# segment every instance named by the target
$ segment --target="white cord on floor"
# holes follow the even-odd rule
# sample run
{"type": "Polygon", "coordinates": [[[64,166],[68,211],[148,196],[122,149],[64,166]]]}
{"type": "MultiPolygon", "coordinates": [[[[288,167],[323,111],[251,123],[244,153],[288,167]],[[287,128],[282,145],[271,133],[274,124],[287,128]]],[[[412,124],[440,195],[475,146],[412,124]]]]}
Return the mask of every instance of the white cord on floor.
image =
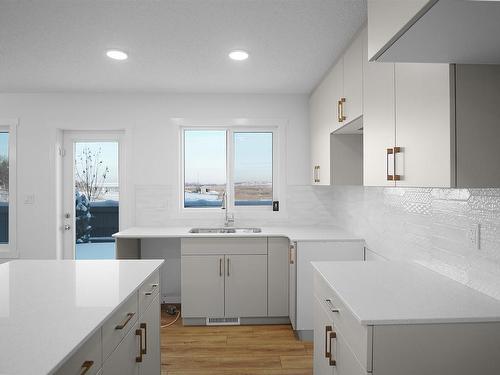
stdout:
{"type": "Polygon", "coordinates": [[[170,326],[172,325],[179,319],[180,315],[180,311],[178,311],[176,316],[174,320],[171,322],[164,325],[161,325],[161,328],[165,328],[170,326]]]}

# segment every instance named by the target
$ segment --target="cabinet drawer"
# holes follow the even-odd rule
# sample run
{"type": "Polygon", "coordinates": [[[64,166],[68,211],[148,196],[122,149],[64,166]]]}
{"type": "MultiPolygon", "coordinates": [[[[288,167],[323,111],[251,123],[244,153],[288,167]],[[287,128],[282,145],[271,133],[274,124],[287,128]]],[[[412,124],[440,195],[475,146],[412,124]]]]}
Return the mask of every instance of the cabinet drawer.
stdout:
{"type": "Polygon", "coordinates": [[[366,375],[368,374],[362,365],[361,365],[349,346],[346,339],[340,330],[336,329],[336,339],[332,340],[332,355],[335,361],[335,374],[340,375],[366,375]]]}
{"type": "Polygon", "coordinates": [[[353,314],[317,271],[314,275],[314,288],[317,298],[325,304],[331,313],[334,329],[342,332],[343,336],[359,362],[370,372],[372,368],[372,326],[367,326],[361,325],[353,314]]]}
{"type": "Polygon", "coordinates": [[[267,255],[267,238],[245,238],[242,237],[238,238],[183,238],[181,241],[181,255],[198,255],[243,254],[262,254],[267,255]]]}
{"type": "Polygon", "coordinates": [[[86,375],[93,375],[98,373],[102,365],[102,353],[101,330],[99,329],[54,373],[57,375],[77,375],[81,374],[88,368],[86,375]]]}
{"type": "Polygon", "coordinates": [[[139,315],[142,315],[152,301],[159,292],[160,287],[159,284],[159,272],[155,271],[141,286],[139,289],[138,303],[139,305],[139,315]]]}
{"type": "Polygon", "coordinates": [[[135,293],[129,297],[109,319],[103,324],[102,331],[103,358],[104,362],[118,345],[123,338],[134,325],[138,318],[138,304],[137,293],[135,293]]]}

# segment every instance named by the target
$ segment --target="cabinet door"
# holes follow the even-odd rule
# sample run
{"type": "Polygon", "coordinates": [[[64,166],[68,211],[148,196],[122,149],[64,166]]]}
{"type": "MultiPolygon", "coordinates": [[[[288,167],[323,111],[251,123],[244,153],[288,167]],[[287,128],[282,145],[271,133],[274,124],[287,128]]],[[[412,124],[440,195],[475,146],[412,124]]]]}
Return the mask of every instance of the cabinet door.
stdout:
{"type": "Polygon", "coordinates": [[[363,367],[358,361],[341,332],[333,327],[336,331],[336,338],[332,342],[332,347],[331,349],[333,358],[336,364],[336,375],[367,375],[367,371],[363,367]]]}
{"type": "Polygon", "coordinates": [[[314,312],[314,356],[313,360],[314,375],[332,375],[334,372],[334,367],[329,364],[330,344],[329,336],[333,329],[333,323],[329,316],[325,305],[315,295],[313,308],[314,312]]]}
{"type": "Polygon", "coordinates": [[[205,256],[181,256],[181,291],[182,313],[183,317],[224,317],[224,256],[210,255],[205,256]]]}
{"type": "MultiPolygon", "coordinates": [[[[325,79],[325,82],[327,86],[327,95],[326,93],[327,100],[325,104],[330,110],[331,118],[328,119],[329,129],[329,133],[330,133],[348,123],[347,116],[345,120],[341,118],[342,112],[339,110],[338,101],[345,97],[344,94],[344,58],[342,57],[333,67],[329,74],[325,79]]],[[[346,103],[343,103],[343,111],[344,117],[346,114],[346,103]]]]}
{"type": "Polygon", "coordinates": [[[297,261],[296,250],[297,246],[295,242],[290,248],[289,275],[289,316],[292,327],[295,331],[297,328],[296,314],[297,308],[297,261]]]}
{"type": "Polygon", "coordinates": [[[455,159],[452,155],[451,109],[450,94],[450,66],[446,64],[431,64],[397,63],[395,67],[396,125],[396,141],[395,145],[400,147],[402,152],[395,155],[396,159],[396,174],[401,176],[401,180],[396,182],[396,186],[427,187],[451,187],[452,183],[455,159]]]}
{"type": "MultiPolygon", "coordinates": [[[[392,149],[395,144],[395,102],[394,83],[395,65],[392,63],[379,63],[369,62],[364,57],[364,86],[363,93],[364,97],[363,130],[363,178],[365,186],[395,186],[395,182],[387,179],[388,174],[392,175],[393,163],[392,156],[387,154],[387,149],[392,149]]],[[[366,54],[366,44],[364,50],[366,54]]]]}
{"type": "Polygon", "coordinates": [[[268,240],[268,297],[268,316],[284,317],[289,316],[288,304],[289,305],[288,299],[289,295],[288,288],[289,251],[289,239],[284,237],[270,237],[268,240]]]}
{"type": "Polygon", "coordinates": [[[363,48],[365,39],[366,29],[363,29],[354,40],[344,54],[343,71],[343,88],[344,86],[343,95],[345,101],[343,104],[345,117],[344,124],[352,121],[363,115],[363,48]]]}
{"type": "Polygon", "coordinates": [[[225,317],[256,317],[267,316],[267,255],[226,255],[225,259],[226,263],[225,310],[225,317]]]}
{"type": "Polygon", "coordinates": [[[312,261],[352,261],[363,260],[364,256],[364,241],[343,242],[329,241],[322,242],[314,241],[303,241],[298,242],[297,255],[297,330],[313,330],[313,296],[311,292],[313,289],[313,268],[311,264],[312,261]]]}
{"type": "Polygon", "coordinates": [[[139,364],[136,360],[136,358],[141,356],[141,346],[140,337],[136,331],[140,331],[138,322],[136,323],[114,351],[103,364],[103,375],[138,375],[139,364]]]}
{"type": "Polygon", "coordinates": [[[140,319],[140,326],[144,331],[144,343],[145,341],[143,360],[139,366],[139,375],[160,375],[161,371],[160,333],[160,310],[159,295],[157,295],[140,319]]]}
{"type": "Polygon", "coordinates": [[[312,176],[312,183],[316,185],[330,185],[330,146],[329,129],[330,125],[328,119],[329,117],[333,121],[332,115],[328,115],[328,108],[325,107],[325,89],[323,83],[312,93],[310,100],[310,117],[311,139],[311,158],[312,166],[311,170],[312,176]]]}

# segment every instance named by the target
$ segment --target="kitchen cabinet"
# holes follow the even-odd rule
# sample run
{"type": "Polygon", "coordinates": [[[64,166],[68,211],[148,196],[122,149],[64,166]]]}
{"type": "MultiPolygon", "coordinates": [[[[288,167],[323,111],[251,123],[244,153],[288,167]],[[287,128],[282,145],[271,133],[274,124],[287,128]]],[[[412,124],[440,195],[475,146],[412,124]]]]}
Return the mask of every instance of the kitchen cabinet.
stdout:
{"type": "Polygon", "coordinates": [[[364,186],[438,187],[500,187],[500,152],[494,141],[500,136],[496,121],[500,113],[500,67],[493,65],[464,65],[401,63],[379,63],[365,62],[365,81],[364,148],[364,186]]]}
{"type": "MultiPolygon", "coordinates": [[[[184,319],[195,318],[242,318],[255,318],[272,316],[268,311],[268,257],[267,238],[213,239],[187,238],[181,240],[181,287],[182,315],[184,319]]],[[[283,289],[281,293],[286,293],[288,289],[283,289]]],[[[271,289],[276,293],[277,288],[271,289]]]]}
{"type": "Polygon", "coordinates": [[[404,375],[438,374],[498,374],[500,342],[498,338],[500,333],[500,306],[498,301],[457,282],[418,265],[404,262],[353,262],[343,267],[333,263],[315,262],[314,285],[315,341],[314,374],[331,374],[348,375],[399,375],[404,368],[404,375]],[[325,347],[330,359],[325,358],[323,351],[325,347]]]}
{"type": "Polygon", "coordinates": [[[313,268],[311,264],[312,261],[360,261],[364,260],[364,241],[299,241],[296,245],[296,281],[297,289],[296,296],[297,300],[296,313],[296,330],[301,338],[306,339],[310,338],[313,328],[313,296],[311,292],[313,288],[313,268]]]}
{"type": "Polygon", "coordinates": [[[395,62],[438,63],[479,64],[500,64],[500,53],[497,36],[500,32],[500,6],[497,1],[459,1],[437,0],[407,0],[403,1],[383,0],[368,0],[368,14],[369,58],[374,61],[395,62]]]}
{"type": "Polygon", "coordinates": [[[284,237],[268,237],[268,268],[267,272],[268,284],[268,316],[273,316],[278,317],[289,316],[289,280],[290,242],[288,238],[284,237]]]}
{"type": "Polygon", "coordinates": [[[224,317],[224,255],[195,255],[181,257],[181,281],[182,311],[183,317],[224,317]]]}
{"type": "MultiPolygon", "coordinates": [[[[341,152],[343,142],[348,142],[343,149],[347,150],[351,149],[352,138],[335,138],[336,144],[332,145],[330,138],[330,133],[360,134],[359,130],[362,126],[363,104],[363,47],[366,43],[366,30],[362,29],[356,36],[341,58],[335,63],[311,95],[309,102],[310,106],[310,112],[312,179],[314,185],[345,184],[354,184],[358,181],[352,179],[348,173],[346,179],[342,173],[337,176],[332,157],[332,147],[336,147],[340,141],[339,152],[341,152]]],[[[341,155],[341,161],[350,159],[348,155],[341,155]]],[[[356,142],[362,145],[360,136],[356,142]]],[[[353,168],[348,166],[344,170],[353,168]]],[[[362,167],[361,162],[358,167],[362,167]]]]}
{"type": "Polygon", "coordinates": [[[318,296],[314,296],[313,312],[314,320],[314,332],[313,359],[314,375],[334,375],[334,370],[333,363],[330,365],[331,355],[331,343],[333,328],[333,324],[329,313],[325,304],[318,300],[318,296]]]}
{"type": "Polygon", "coordinates": [[[139,375],[161,374],[160,331],[160,320],[161,322],[160,309],[159,294],[157,293],[153,300],[142,316],[140,320],[139,328],[144,330],[143,335],[144,333],[143,341],[144,339],[143,355],[142,362],[139,363],[139,375]]]}
{"type": "Polygon", "coordinates": [[[225,284],[225,316],[230,317],[263,317],[267,316],[267,255],[225,255],[226,269],[225,284]]]}

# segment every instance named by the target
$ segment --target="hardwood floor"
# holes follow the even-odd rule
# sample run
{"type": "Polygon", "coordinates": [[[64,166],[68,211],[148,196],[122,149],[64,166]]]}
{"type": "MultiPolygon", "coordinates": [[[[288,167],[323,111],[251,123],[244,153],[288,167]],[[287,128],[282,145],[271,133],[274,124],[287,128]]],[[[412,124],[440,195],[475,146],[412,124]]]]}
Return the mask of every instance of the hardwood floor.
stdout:
{"type": "MultiPolygon", "coordinates": [[[[295,337],[290,325],[238,326],[184,327],[180,318],[175,324],[161,330],[161,352],[162,374],[175,375],[312,375],[312,343],[299,341],[295,337]]],[[[162,324],[167,323],[173,319],[162,311],[162,324]]]]}

